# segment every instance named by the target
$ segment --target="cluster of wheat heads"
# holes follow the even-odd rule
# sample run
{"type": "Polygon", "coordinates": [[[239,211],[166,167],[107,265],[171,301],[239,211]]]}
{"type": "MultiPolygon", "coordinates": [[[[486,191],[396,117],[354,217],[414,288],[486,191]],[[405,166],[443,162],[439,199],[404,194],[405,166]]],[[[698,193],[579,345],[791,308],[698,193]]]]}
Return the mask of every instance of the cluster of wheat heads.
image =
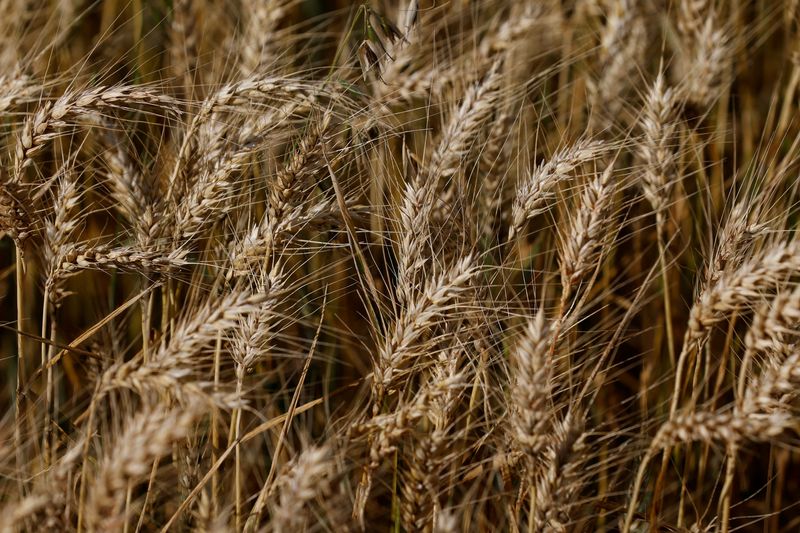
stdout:
{"type": "Polygon", "coordinates": [[[0,2],[0,343],[1,347],[0,531],[565,531],[796,531],[798,524],[800,392],[800,179],[800,3],[795,0],[373,0],[360,3],[301,0],[4,0],[0,2]]]}

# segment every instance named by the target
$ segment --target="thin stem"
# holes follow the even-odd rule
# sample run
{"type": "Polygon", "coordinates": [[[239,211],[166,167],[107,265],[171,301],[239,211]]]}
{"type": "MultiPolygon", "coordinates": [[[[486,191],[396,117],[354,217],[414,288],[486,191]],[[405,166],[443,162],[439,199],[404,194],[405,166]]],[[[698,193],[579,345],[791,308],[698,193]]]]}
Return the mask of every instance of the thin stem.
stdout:
{"type": "Polygon", "coordinates": [[[665,228],[665,223],[663,215],[660,212],[657,216],[657,226],[660,267],[661,267],[662,286],[664,305],[665,321],[665,325],[670,363],[673,369],[676,363],[674,336],[672,324],[672,315],[670,299],[669,282],[666,258],[666,247],[664,242],[665,228]]]}
{"type": "MultiPolygon", "coordinates": [[[[57,323],[54,317],[50,319],[49,333],[51,342],[48,347],[46,363],[47,373],[47,384],[46,407],[45,411],[46,415],[45,419],[46,423],[45,429],[46,433],[44,442],[48,444],[51,454],[55,454],[56,444],[56,436],[53,431],[53,421],[58,420],[58,406],[56,403],[56,383],[55,374],[56,368],[51,362],[55,354],[55,345],[57,338],[57,323]]],[[[47,454],[44,459],[49,460],[47,454]]]]}
{"type": "Polygon", "coordinates": [[[638,494],[642,487],[644,478],[649,462],[652,457],[652,450],[648,450],[639,467],[635,480],[632,493],[630,498],[626,515],[622,531],[622,533],[630,533],[634,515],[636,509],[638,494]]]}
{"type": "MultiPolygon", "coordinates": [[[[234,481],[235,485],[235,527],[236,531],[241,531],[241,517],[242,504],[241,481],[240,435],[241,410],[238,406],[234,411],[231,423],[232,429],[233,439],[229,438],[229,442],[235,439],[235,477],[234,481]]],[[[237,399],[241,401],[244,369],[240,363],[237,369],[237,378],[236,395],[237,399]]]]}
{"type": "MultiPolygon", "coordinates": [[[[215,347],[214,362],[214,393],[218,393],[220,381],[221,348],[222,342],[222,332],[220,331],[217,336],[215,347]]],[[[219,437],[217,423],[218,411],[215,405],[212,410],[211,419],[212,464],[215,464],[217,460],[217,451],[219,448],[219,437]]],[[[218,473],[214,471],[211,482],[211,499],[212,513],[216,514],[218,507],[218,473]]]]}
{"type": "Polygon", "coordinates": [[[150,333],[153,307],[154,303],[154,293],[151,291],[146,300],[141,306],[142,320],[141,332],[142,336],[142,345],[143,359],[144,363],[147,363],[149,359],[150,343],[150,333]]]}
{"type": "Polygon", "coordinates": [[[24,268],[21,249],[17,248],[16,253],[15,279],[16,283],[17,338],[17,353],[15,419],[15,434],[16,466],[18,474],[18,486],[20,495],[24,494],[24,483],[25,461],[22,443],[21,426],[22,428],[24,406],[21,393],[25,384],[24,365],[23,321],[24,313],[24,302],[23,298],[24,290],[24,268]]]}
{"type": "MultiPolygon", "coordinates": [[[[51,427],[50,420],[53,395],[53,375],[52,368],[49,364],[50,356],[50,348],[47,343],[41,341],[41,368],[46,370],[45,399],[43,413],[43,432],[42,439],[43,461],[45,468],[50,467],[51,451],[50,441],[51,439],[51,427]]],[[[41,331],[40,336],[42,340],[48,338],[48,321],[49,301],[50,293],[49,288],[46,283],[44,291],[42,303],[41,331]]],[[[54,332],[51,332],[50,338],[54,341],[54,332]]]]}
{"type": "Polygon", "coordinates": [[[149,478],[148,485],[141,511],[140,511],[136,529],[136,533],[140,531],[143,525],[150,494],[152,493],[152,489],[155,481],[156,474],[158,470],[160,459],[156,458],[153,462],[149,478]]]}
{"type": "Polygon", "coordinates": [[[129,522],[128,518],[130,513],[130,506],[132,499],[132,493],[133,485],[130,479],[127,484],[125,503],[123,533],[128,533],[129,529],[129,522]]]}
{"type": "Polygon", "coordinates": [[[88,419],[86,423],[86,433],[83,447],[81,469],[79,492],[78,514],[76,532],[81,533],[83,521],[83,513],[85,504],[86,486],[86,480],[88,473],[88,458],[91,441],[93,427],[96,408],[96,403],[97,391],[89,407],[89,412],[88,419]]]}
{"type": "Polygon", "coordinates": [[[725,479],[721,493],[720,504],[721,508],[717,513],[721,515],[720,528],[721,533],[727,533],[729,530],[730,512],[731,496],[736,464],[737,446],[735,442],[729,442],[727,445],[728,458],[727,458],[725,479]]]}

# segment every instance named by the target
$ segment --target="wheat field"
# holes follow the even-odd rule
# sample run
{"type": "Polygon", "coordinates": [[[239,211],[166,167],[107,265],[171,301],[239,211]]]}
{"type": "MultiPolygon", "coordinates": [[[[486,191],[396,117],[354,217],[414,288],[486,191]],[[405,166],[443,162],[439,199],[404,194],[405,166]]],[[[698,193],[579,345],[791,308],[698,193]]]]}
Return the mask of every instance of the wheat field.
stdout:
{"type": "Polygon", "coordinates": [[[0,0],[0,403],[0,531],[340,532],[345,531],[677,532],[798,531],[800,523],[800,1],[783,0],[0,0]]]}

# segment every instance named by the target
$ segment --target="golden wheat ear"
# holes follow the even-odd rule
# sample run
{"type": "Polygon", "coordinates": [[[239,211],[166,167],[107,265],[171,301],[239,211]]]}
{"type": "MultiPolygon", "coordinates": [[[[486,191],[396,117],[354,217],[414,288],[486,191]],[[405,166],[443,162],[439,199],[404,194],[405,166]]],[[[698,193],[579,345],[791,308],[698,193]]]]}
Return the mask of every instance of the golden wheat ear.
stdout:
{"type": "Polygon", "coordinates": [[[644,0],[236,0],[0,0],[0,325],[0,470],[0,532],[297,531],[521,532],[786,531],[798,524],[796,432],[799,426],[800,242],[800,123],[798,116],[800,1],[644,0]]]}

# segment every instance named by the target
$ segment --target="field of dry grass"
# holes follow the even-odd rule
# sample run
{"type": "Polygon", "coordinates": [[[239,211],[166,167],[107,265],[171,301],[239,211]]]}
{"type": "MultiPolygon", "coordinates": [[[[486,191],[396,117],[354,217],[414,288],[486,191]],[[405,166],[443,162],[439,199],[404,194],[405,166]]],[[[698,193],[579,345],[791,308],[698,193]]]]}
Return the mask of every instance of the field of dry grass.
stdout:
{"type": "Polygon", "coordinates": [[[800,3],[796,0],[244,0],[0,0],[0,436],[0,531],[247,531],[780,532],[800,528],[800,119],[800,3]]]}

